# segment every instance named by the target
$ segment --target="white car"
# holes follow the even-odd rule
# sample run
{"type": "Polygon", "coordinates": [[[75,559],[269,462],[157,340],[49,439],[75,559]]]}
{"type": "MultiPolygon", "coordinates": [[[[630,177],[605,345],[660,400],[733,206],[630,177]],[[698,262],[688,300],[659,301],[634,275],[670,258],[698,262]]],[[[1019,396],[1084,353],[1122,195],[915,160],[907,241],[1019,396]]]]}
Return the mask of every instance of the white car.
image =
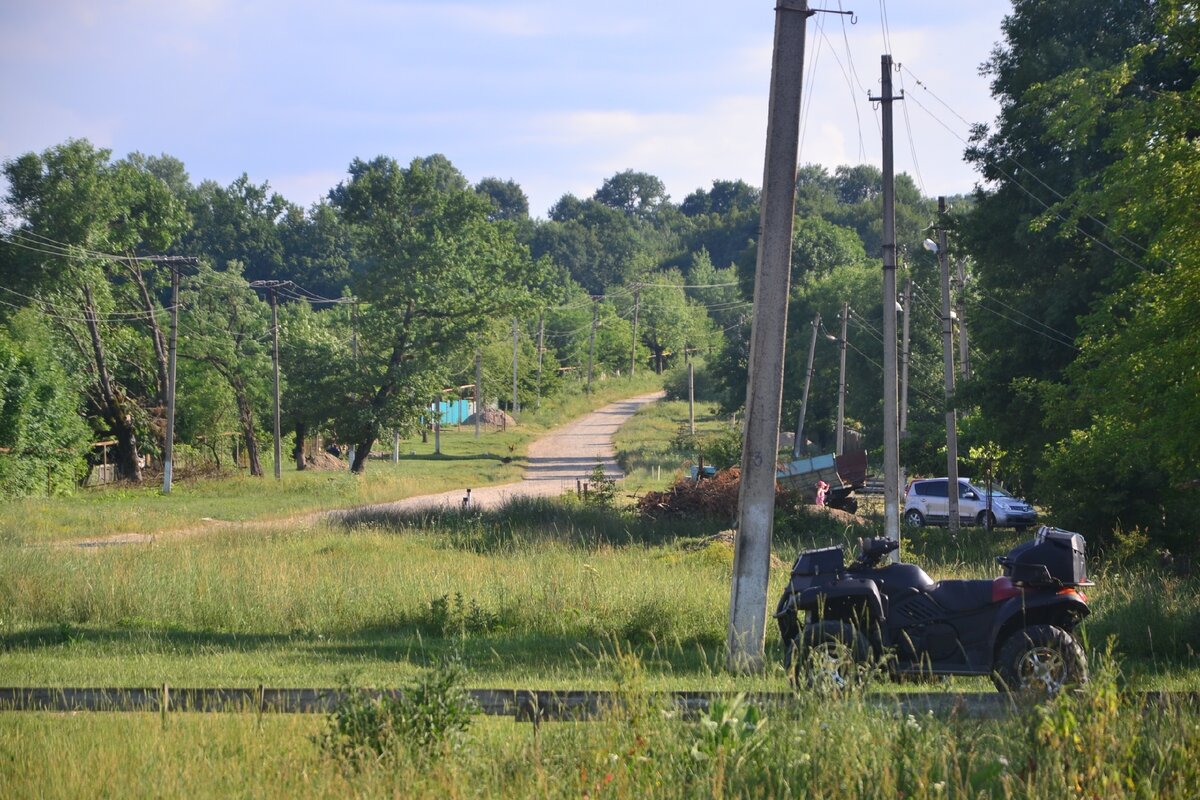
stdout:
{"type": "MultiPolygon", "coordinates": [[[[913,480],[906,489],[903,518],[906,524],[912,527],[920,527],[926,525],[945,525],[949,522],[948,497],[948,478],[943,478],[913,480]]],[[[992,487],[990,501],[991,527],[1014,527],[1019,533],[1037,522],[1037,512],[1029,503],[997,487],[992,487]]],[[[960,478],[958,484],[960,524],[986,526],[989,520],[988,496],[986,490],[978,487],[965,478],[960,478]]]]}

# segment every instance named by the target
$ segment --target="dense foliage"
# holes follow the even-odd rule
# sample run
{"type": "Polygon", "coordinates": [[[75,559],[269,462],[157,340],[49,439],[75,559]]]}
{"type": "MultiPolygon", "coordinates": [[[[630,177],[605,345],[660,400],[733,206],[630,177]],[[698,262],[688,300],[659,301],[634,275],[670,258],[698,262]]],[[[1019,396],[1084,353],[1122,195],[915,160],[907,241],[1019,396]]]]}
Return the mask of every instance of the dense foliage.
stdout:
{"type": "MultiPolygon", "coordinates": [[[[720,178],[675,202],[655,175],[630,169],[612,174],[589,198],[566,194],[539,220],[517,182],[488,177],[472,186],[446,157],[354,159],[326,199],[304,210],[244,174],[227,186],[191,179],[178,159],[134,153],[120,160],[82,139],[5,161],[4,231],[0,235],[0,376],[5,380],[0,494],[39,492],[49,463],[51,492],[66,490],[97,458],[88,441],[115,440],[110,455],[121,478],[141,481],[144,456],[164,449],[172,270],[182,271],[176,436],[219,461],[235,433],[254,473],[272,414],[270,309],[261,282],[272,283],[279,317],[282,415],[300,469],[306,440],[318,433],[354,447],[359,470],[377,439],[424,425],[432,398],[471,394],[478,356],[484,400],[514,410],[601,377],[641,370],[681,371],[689,353],[704,359],[697,392],[736,414],[745,395],[760,193],[756,187],[720,178]]],[[[1197,4],[1192,0],[1015,0],[985,69],[1002,111],[992,127],[978,126],[966,153],[984,180],[971,197],[952,197],[944,219],[906,174],[896,177],[897,234],[910,335],[902,458],[910,475],[944,471],[939,267],[921,243],[938,223],[947,228],[970,338],[970,374],[959,364],[960,457],[965,475],[988,469],[1049,509],[1058,522],[1102,538],[1115,530],[1180,547],[1197,520],[1197,445],[1185,432],[1197,421],[1200,240],[1192,220],[1200,188],[1197,4]]],[[[805,166],[798,171],[783,429],[797,427],[809,347],[817,337],[803,435],[820,452],[833,449],[844,348],[846,425],[871,449],[881,445],[881,325],[893,302],[880,296],[882,174],[873,165],[805,166]]]]}

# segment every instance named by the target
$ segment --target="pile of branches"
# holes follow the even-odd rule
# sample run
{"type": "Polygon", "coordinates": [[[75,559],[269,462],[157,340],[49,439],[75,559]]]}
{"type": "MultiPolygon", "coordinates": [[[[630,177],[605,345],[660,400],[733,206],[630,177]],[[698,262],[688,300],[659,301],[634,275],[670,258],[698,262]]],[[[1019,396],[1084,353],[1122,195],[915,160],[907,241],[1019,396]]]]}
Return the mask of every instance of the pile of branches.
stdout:
{"type": "MultiPolygon", "coordinates": [[[[714,517],[732,519],[736,517],[740,484],[740,470],[736,467],[720,471],[714,477],[695,480],[688,477],[681,478],[672,486],[665,491],[648,493],[638,500],[637,507],[639,514],[652,519],[660,519],[670,517],[714,517]]],[[[800,501],[798,493],[777,485],[776,494],[776,508],[793,507],[800,501]]]]}

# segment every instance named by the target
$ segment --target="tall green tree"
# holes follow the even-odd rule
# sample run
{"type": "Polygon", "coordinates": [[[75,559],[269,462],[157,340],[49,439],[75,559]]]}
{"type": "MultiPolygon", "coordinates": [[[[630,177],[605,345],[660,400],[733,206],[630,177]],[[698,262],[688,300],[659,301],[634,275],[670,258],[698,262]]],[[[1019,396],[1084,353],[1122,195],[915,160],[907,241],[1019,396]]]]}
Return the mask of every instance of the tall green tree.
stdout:
{"type": "Polygon", "coordinates": [[[1040,481],[1064,521],[1102,537],[1117,528],[1138,529],[1175,548],[1196,550],[1193,533],[1200,519],[1196,500],[1200,449],[1190,432],[1200,420],[1200,374],[1195,365],[1200,342],[1200,237],[1195,224],[1195,200],[1200,194],[1200,63],[1200,12],[1194,2],[1168,0],[1154,5],[1154,34],[1130,48],[1120,61],[1110,66],[1080,66],[1041,86],[1034,94],[1047,112],[1047,133],[1061,151],[1099,150],[1111,157],[1111,165],[1083,182],[1041,218],[1048,224],[1060,216],[1082,226],[1104,223],[1110,247],[1122,257],[1113,270],[1136,272],[1129,286],[1103,298],[1081,322],[1078,358],[1067,368],[1063,388],[1047,392],[1050,413],[1072,429],[1050,449],[1040,481]]]}
{"type": "Polygon", "coordinates": [[[1065,149],[1052,133],[1055,107],[1047,103],[1044,86],[1079,69],[1105,71],[1124,59],[1127,50],[1151,37],[1154,4],[1136,0],[1016,0],[1001,26],[1004,38],[984,66],[1001,109],[995,126],[977,128],[966,157],[976,164],[987,184],[977,193],[975,209],[964,217],[962,231],[977,265],[974,289],[979,301],[971,322],[972,345],[988,355],[976,363],[975,377],[968,393],[980,408],[982,435],[1005,446],[1022,480],[1031,486],[1049,445],[1066,435],[1069,422],[1050,412],[1045,401],[1076,356],[1080,321],[1100,298],[1129,283],[1134,273],[1105,244],[1109,234],[1094,221],[1047,214],[1048,210],[1077,186],[1090,184],[1114,163],[1116,153],[1099,146],[1110,123],[1099,118],[1097,136],[1065,149]]]}
{"type": "Polygon", "coordinates": [[[347,179],[331,193],[331,200],[352,226],[365,264],[352,289],[364,303],[361,320],[364,344],[360,346],[358,367],[349,395],[335,422],[340,437],[357,445],[353,471],[362,472],[373,443],[384,429],[412,430],[418,423],[423,410],[494,318],[509,318],[534,306],[528,286],[538,284],[535,265],[509,229],[487,220],[492,205],[474,191],[445,182],[442,170],[430,170],[418,159],[405,168],[390,158],[380,157],[370,161],[354,160],[347,179]]]}
{"type": "Polygon", "coordinates": [[[90,432],[78,409],[83,388],[79,376],[70,374],[56,356],[51,332],[44,318],[33,308],[26,308],[15,314],[0,329],[0,497],[8,498],[67,490],[87,473],[86,457],[89,450],[90,432]]]}
{"type": "Polygon", "coordinates": [[[272,340],[269,309],[243,277],[241,263],[231,260],[224,271],[215,271],[203,263],[196,274],[186,278],[181,292],[186,300],[180,323],[188,332],[180,341],[179,357],[201,363],[215,372],[228,387],[236,408],[238,426],[244,442],[251,476],[264,476],[258,445],[259,418],[270,409],[273,366],[270,351],[272,340]]]}
{"type": "Polygon", "coordinates": [[[99,436],[116,438],[115,465],[119,478],[137,481],[142,478],[138,435],[158,432],[165,395],[165,356],[161,304],[151,282],[161,287],[164,275],[147,276],[145,264],[135,256],[166,252],[187,228],[185,208],[166,183],[137,161],[112,162],[110,150],[98,149],[85,140],[72,140],[38,154],[28,153],[3,164],[9,186],[5,200],[13,218],[21,221],[7,238],[21,247],[21,256],[8,256],[6,284],[23,288],[23,296],[50,316],[66,347],[73,348],[88,376],[88,414],[99,436]]]}

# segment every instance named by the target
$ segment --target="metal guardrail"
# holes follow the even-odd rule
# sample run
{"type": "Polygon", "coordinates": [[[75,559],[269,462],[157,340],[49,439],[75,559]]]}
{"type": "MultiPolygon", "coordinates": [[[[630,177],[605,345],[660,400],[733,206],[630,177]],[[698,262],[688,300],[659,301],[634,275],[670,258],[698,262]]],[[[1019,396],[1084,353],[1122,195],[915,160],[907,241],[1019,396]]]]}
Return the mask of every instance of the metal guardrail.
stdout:
{"type": "MultiPolygon", "coordinates": [[[[0,711],[77,712],[181,712],[286,713],[330,713],[349,697],[345,690],[322,688],[176,688],[165,685],[153,688],[89,688],[16,687],[0,688],[0,711]]],[[[632,695],[620,691],[476,689],[467,692],[482,715],[513,717],[517,721],[587,720],[600,718],[627,703],[632,695]]],[[[994,718],[1004,716],[1029,705],[1022,697],[993,692],[865,693],[863,700],[879,710],[903,715],[932,713],[939,716],[994,718]]],[[[679,691],[651,693],[647,696],[663,705],[673,705],[683,717],[693,717],[707,710],[714,700],[734,698],[736,693],[723,692],[679,691]]],[[[797,696],[789,692],[743,693],[745,702],[762,707],[781,709],[794,704],[797,696]]],[[[1141,695],[1146,706],[1200,703],[1200,693],[1146,692],[1141,695]]],[[[401,690],[379,690],[376,695],[401,696],[401,690]]]]}

